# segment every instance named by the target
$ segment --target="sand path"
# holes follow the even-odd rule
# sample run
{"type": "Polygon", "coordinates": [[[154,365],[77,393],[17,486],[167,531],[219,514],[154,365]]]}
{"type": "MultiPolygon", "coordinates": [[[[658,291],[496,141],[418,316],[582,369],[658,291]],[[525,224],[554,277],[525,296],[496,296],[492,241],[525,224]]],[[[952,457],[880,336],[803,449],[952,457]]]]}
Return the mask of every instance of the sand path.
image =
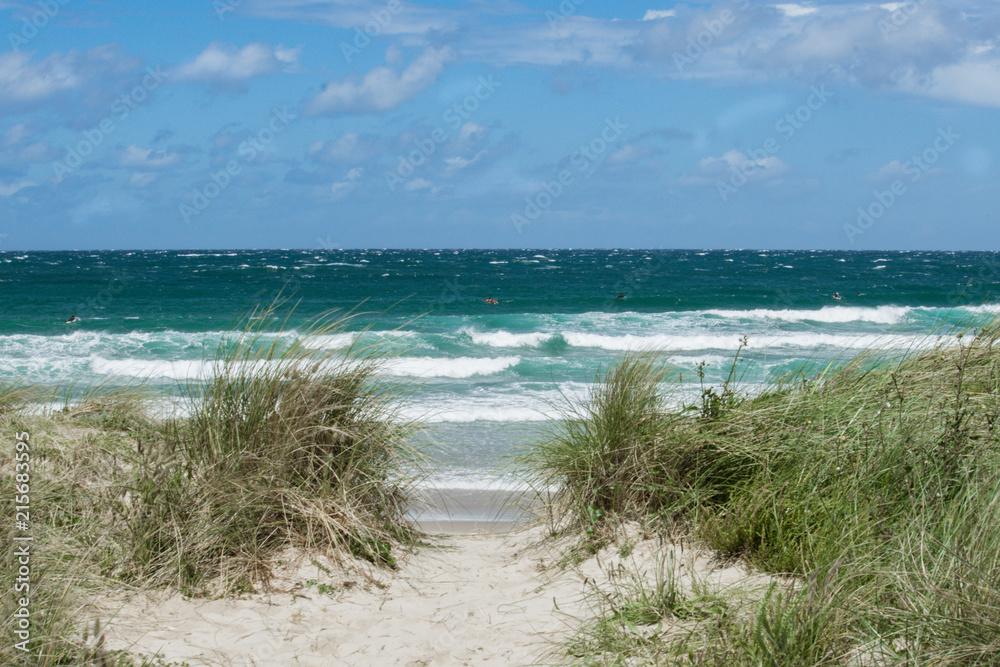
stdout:
{"type": "MultiPolygon", "coordinates": [[[[541,528],[503,535],[441,535],[430,538],[431,545],[408,557],[396,572],[368,570],[374,584],[352,574],[327,575],[308,562],[284,574],[275,587],[288,592],[262,594],[236,600],[188,600],[176,595],[163,600],[141,596],[104,603],[105,614],[116,612],[107,627],[107,646],[199,665],[389,665],[424,666],[553,664],[567,658],[554,645],[570,631],[573,617],[587,615],[584,578],[600,580],[617,557],[614,549],[574,569],[542,568],[559,557],[559,546],[543,539],[541,528]],[[359,585],[326,594],[306,582],[315,579],[342,586],[348,576],[359,585]]],[[[749,576],[741,567],[716,568],[708,557],[689,554],[688,566],[724,584],[744,580],[749,576]]],[[[630,556],[631,565],[650,570],[638,560],[657,552],[656,540],[647,540],[630,556]]]]}
{"type": "MultiPolygon", "coordinates": [[[[566,617],[554,607],[571,612],[579,609],[583,580],[577,572],[557,570],[555,578],[539,569],[540,561],[550,562],[553,552],[537,547],[526,549],[539,533],[527,531],[508,535],[444,535],[431,538],[432,548],[424,548],[403,562],[397,573],[369,571],[382,588],[355,577],[362,584],[349,590],[322,594],[309,584],[291,593],[274,593],[236,600],[186,600],[178,595],[164,600],[137,596],[123,605],[107,628],[107,645],[148,654],[159,652],[164,659],[198,665],[524,665],[544,661],[549,642],[566,629],[566,617]]],[[[284,583],[317,579],[342,584],[308,563],[284,583]]]]}

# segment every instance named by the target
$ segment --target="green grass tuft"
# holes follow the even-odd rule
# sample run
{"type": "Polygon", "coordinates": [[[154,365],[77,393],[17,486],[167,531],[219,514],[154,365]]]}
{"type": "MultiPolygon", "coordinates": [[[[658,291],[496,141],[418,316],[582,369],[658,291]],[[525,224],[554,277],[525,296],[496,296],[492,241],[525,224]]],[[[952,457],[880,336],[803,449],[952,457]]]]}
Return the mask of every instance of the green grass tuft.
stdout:
{"type": "MultiPolygon", "coordinates": [[[[273,567],[292,550],[339,558],[350,568],[355,558],[394,568],[401,551],[412,547],[414,531],[405,516],[407,495],[420,472],[420,459],[405,440],[416,425],[397,416],[409,389],[383,379],[384,348],[324,349],[325,336],[344,327],[344,319],[319,322],[303,334],[263,328],[270,312],[229,336],[212,361],[211,374],[188,392],[188,416],[159,421],[148,416],[148,395],[143,388],[111,384],[85,392],[63,389],[66,408],[41,415],[25,410],[41,394],[18,387],[0,388],[0,417],[10,430],[30,433],[32,560],[32,645],[27,657],[13,647],[13,639],[0,648],[0,664],[163,665],[157,657],[137,658],[105,649],[99,624],[87,602],[113,589],[173,587],[185,594],[230,594],[265,589],[273,567]]],[[[6,525],[0,578],[12,583],[16,577],[12,525],[6,525]]],[[[14,638],[13,593],[0,602],[0,632],[14,638]]],[[[10,449],[0,455],[0,483],[13,490],[16,462],[10,449]]],[[[14,517],[14,493],[0,497],[0,508],[14,517]]]]}
{"type": "Polygon", "coordinates": [[[267,312],[222,344],[207,382],[191,391],[191,417],[171,424],[161,442],[149,443],[116,497],[123,550],[115,574],[136,581],[155,581],[190,588],[223,574],[224,586],[240,589],[268,580],[270,558],[286,546],[344,553],[390,567],[396,562],[391,550],[409,541],[413,531],[404,516],[408,490],[416,455],[406,442],[415,425],[396,417],[404,389],[385,382],[380,373],[386,353],[382,348],[323,349],[322,338],[343,328],[343,320],[317,324],[302,336],[291,337],[262,329],[267,312]]]}
{"type": "Polygon", "coordinates": [[[572,521],[585,534],[594,534],[624,518],[676,520],[723,556],[738,557],[769,573],[793,575],[798,583],[777,588],[750,614],[747,609],[726,621],[709,621],[687,644],[669,649],[670,659],[689,664],[780,665],[861,664],[997,664],[1000,660],[1000,402],[1000,333],[995,325],[939,338],[938,345],[894,357],[872,350],[811,377],[785,379],[753,394],[738,396],[729,386],[702,396],[700,404],[668,411],[664,397],[671,389],[668,372],[649,355],[628,355],[607,372],[585,407],[566,418],[561,429],[534,449],[527,458],[542,479],[563,484],[556,514],[572,521]]]}
{"type": "Polygon", "coordinates": [[[523,466],[537,475],[538,486],[559,485],[560,493],[554,501],[558,521],[572,516],[591,536],[606,516],[632,512],[642,512],[661,504],[681,491],[673,484],[668,468],[660,463],[670,458],[666,435],[671,432],[678,417],[667,413],[661,386],[672,372],[660,356],[649,354],[633,354],[625,357],[600,378],[589,401],[562,420],[548,439],[528,451],[520,461],[523,466]]]}

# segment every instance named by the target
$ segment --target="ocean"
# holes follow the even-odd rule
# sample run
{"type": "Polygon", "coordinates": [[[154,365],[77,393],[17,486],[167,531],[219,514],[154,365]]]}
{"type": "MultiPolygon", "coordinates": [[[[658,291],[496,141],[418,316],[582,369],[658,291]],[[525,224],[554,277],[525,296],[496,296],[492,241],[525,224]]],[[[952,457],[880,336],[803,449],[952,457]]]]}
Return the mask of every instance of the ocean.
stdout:
{"type": "Polygon", "coordinates": [[[420,384],[403,412],[428,424],[423,440],[436,462],[428,486],[475,490],[503,485],[509,456],[545,431],[566,407],[582,401],[597,374],[628,349],[654,349],[666,352],[682,378],[672,400],[683,403],[699,395],[698,365],[705,362],[706,383],[718,383],[727,375],[742,336],[749,341],[737,370],[741,388],[751,390],[797,370],[814,371],[873,346],[901,352],[929,344],[936,333],[991,320],[1000,310],[1000,266],[997,253],[696,250],[326,250],[0,252],[3,316],[0,320],[0,381],[20,380],[47,386],[111,386],[144,381],[165,413],[179,409],[182,389],[197,384],[221,339],[243,315],[283,294],[296,304],[286,326],[303,331],[310,319],[327,311],[356,312],[346,331],[318,341],[335,348],[359,337],[385,341],[394,352],[386,372],[420,384]]]}

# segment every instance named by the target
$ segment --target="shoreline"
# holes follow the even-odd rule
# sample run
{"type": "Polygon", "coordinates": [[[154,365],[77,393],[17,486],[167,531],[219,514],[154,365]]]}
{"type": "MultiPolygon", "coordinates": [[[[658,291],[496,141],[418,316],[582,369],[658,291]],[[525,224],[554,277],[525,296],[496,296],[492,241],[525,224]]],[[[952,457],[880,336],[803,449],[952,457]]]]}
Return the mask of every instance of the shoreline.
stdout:
{"type": "Polygon", "coordinates": [[[490,534],[506,534],[527,528],[535,517],[534,511],[539,510],[541,506],[534,491],[523,489],[471,489],[434,487],[417,489],[415,498],[407,517],[422,531],[429,534],[458,535],[483,533],[490,534]]]}

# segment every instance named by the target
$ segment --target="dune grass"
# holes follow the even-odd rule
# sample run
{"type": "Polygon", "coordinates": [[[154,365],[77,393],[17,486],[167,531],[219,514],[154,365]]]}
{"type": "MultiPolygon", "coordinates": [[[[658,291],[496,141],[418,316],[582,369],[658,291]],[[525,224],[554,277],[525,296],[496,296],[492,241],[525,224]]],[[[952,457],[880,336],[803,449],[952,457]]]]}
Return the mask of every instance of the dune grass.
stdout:
{"type": "Polygon", "coordinates": [[[87,597],[99,591],[102,578],[97,566],[100,543],[107,529],[104,493],[116,453],[130,450],[116,427],[124,428],[126,420],[140,416],[141,392],[101,392],[83,397],[74,409],[43,415],[32,406],[53,401],[58,394],[50,389],[9,385],[0,390],[0,404],[11,408],[0,412],[0,422],[8,439],[0,458],[0,477],[7,492],[0,497],[0,506],[8,520],[1,529],[5,546],[0,557],[0,577],[9,585],[0,605],[0,633],[8,639],[0,647],[0,665],[96,665],[122,667],[165,664],[153,658],[135,659],[119,651],[105,650],[99,624],[95,626],[87,611],[87,597]],[[29,639],[25,652],[15,644],[23,639],[14,632],[25,629],[16,615],[21,597],[30,598],[29,639]],[[30,532],[14,529],[15,510],[28,499],[30,532]],[[15,487],[17,473],[28,474],[28,494],[15,487]],[[21,571],[27,543],[29,575],[21,571]],[[27,449],[13,446],[26,435],[27,449]],[[16,463],[27,463],[27,468],[15,469],[16,463]],[[15,581],[23,588],[15,592],[15,581]]]}
{"type": "MultiPolygon", "coordinates": [[[[417,426],[398,416],[409,388],[386,381],[381,370],[388,353],[382,346],[328,349],[329,335],[343,330],[346,320],[326,317],[300,333],[265,326],[273,312],[256,313],[223,342],[210,361],[208,375],[188,389],[186,415],[159,421],[148,416],[148,395],[142,387],[107,386],[71,395],[65,409],[39,415],[24,410],[26,392],[12,386],[9,397],[0,392],[0,419],[8,431],[31,433],[32,529],[36,551],[32,561],[33,608],[40,616],[32,631],[32,651],[27,658],[8,645],[0,649],[0,664],[89,664],[102,665],[161,664],[154,658],[136,658],[103,649],[98,619],[86,602],[103,591],[170,587],[189,595],[222,595],[266,589],[274,566],[292,552],[322,554],[350,566],[358,559],[393,568],[400,551],[414,546],[416,534],[405,516],[407,498],[420,472],[420,459],[405,439],[417,426]]],[[[9,525],[0,576],[13,582],[12,529],[9,525]]],[[[5,488],[13,488],[13,448],[5,448],[0,465],[5,488]]],[[[12,637],[12,597],[5,596],[0,631],[12,637]]],[[[7,494],[0,503],[9,516],[14,516],[13,495],[7,494]]]]}
{"type": "Polygon", "coordinates": [[[284,336],[264,328],[266,312],[221,345],[206,383],[190,389],[190,417],[168,424],[162,440],[148,443],[126,491],[130,500],[118,504],[125,532],[117,542],[125,547],[118,561],[120,577],[191,587],[210,577],[229,590],[245,589],[268,578],[268,560],[285,547],[327,550],[394,567],[393,547],[412,541],[412,530],[404,517],[406,497],[414,480],[403,475],[417,457],[406,441],[415,426],[396,416],[404,388],[383,381],[380,371],[387,352],[381,347],[351,347],[345,350],[323,349],[323,338],[343,329],[343,319],[317,323],[301,336],[284,336]]]}
{"type": "Polygon", "coordinates": [[[663,436],[671,430],[673,417],[667,413],[662,387],[671,370],[655,356],[642,354],[626,357],[610,369],[594,387],[591,399],[561,420],[544,444],[531,450],[524,461],[526,468],[540,472],[544,478],[539,485],[545,487],[553,481],[560,485],[560,494],[555,501],[561,517],[573,517],[585,530],[592,531],[605,514],[641,511],[664,504],[671,492],[659,463],[669,457],[663,436]]]}
{"type": "Polygon", "coordinates": [[[777,383],[752,395],[723,402],[668,411],[663,408],[664,363],[651,355],[628,355],[607,373],[584,409],[569,415],[559,434],[539,444],[527,459],[544,479],[563,484],[559,517],[593,536],[622,516],[665,527],[680,525],[725,557],[740,557],[765,572],[794,575],[798,583],[761,599],[753,613],[706,620],[702,641],[656,649],[671,656],[665,664],[803,665],[824,664],[997,664],[1000,660],[1000,407],[1000,331],[992,326],[940,338],[938,345],[897,358],[871,351],[807,381],[777,383]]]}

